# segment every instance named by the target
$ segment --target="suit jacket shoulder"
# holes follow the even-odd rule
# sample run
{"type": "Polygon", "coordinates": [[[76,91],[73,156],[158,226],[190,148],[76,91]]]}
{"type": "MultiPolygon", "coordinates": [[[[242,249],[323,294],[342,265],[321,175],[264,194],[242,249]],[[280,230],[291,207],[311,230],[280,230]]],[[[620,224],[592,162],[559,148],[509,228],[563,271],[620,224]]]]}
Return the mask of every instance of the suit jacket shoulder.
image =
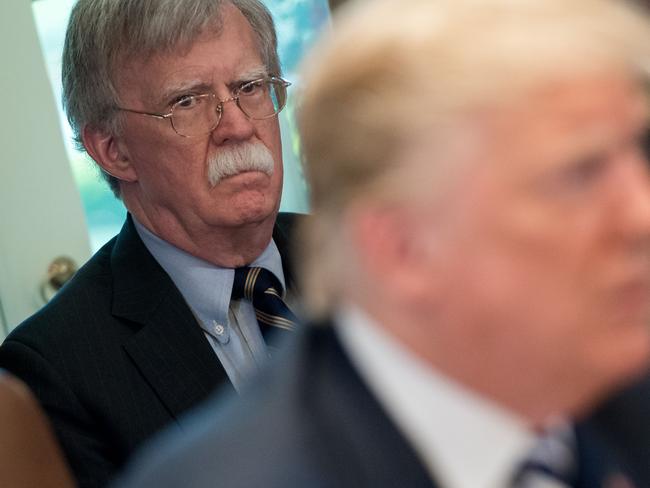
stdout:
{"type": "MultiPolygon", "coordinates": [[[[330,327],[320,325],[311,327],[297,336],[284,355],[241,400],[216,398],[199,411],[192,414],[188,430],[182,434],[167,432],[135,461],[116,488],[135,488],[143,486],[201,488],[211,488],[218,478],[220,487],[231,488],[262,486],[269,488],[302,487],[384,488],[402,486],[411,488],[436,486],[415,453],[357,374],[330,327]]],[[[598,434],[600,420],[592,418],[579,425],[576,429],[580,470],[577,488],[593,488],[601,486],[619,486],[622,480],[634,481],[639,488],[650,485],[634,475],[625,457],[619,458],[612,450],[612,440],[598,434]]]]}
{"type": "MultiPolygon", "coordinates": [[[[216,387],[232,388],[226,374],[172,280],[149,253],[139,237],[129,216],[119,235],[104,246],[45,307],[14,330],[0,347],[0,365],[25,381],[34,392],[49,416],[65,453],[81,487],[104,486],[108,480],[142,442],[167,424],[180,425],[182,414],[208,397],[216,387]]],[[[289,263],[290,229],[297,217],[292,215],[280,215],[274,233],[283,261],[289,263]]]]}
{"type": "Polygon", "coordinates": [[[202,488],[212,487],[216,478],[224,488],[260,486],[271,488],[301,487],[374,488],[405,486],[412,488],[434,488],[433,484],[411,448],[390,421],[363,383],[341,349],[330,328],[311,328],[296,335],[295,343],[289,345],[284,356],[239,399],[216,398],[199,411],[192,414],[191,427],[183,434],[168,432],[152,446],[161,448],[149,459],[146,454],[133,464],[121,487],[133,488],[142,486],[202,488]]]}
{"type": "MultiPolygon", "coordinates": [[[[129,216],[120,234],[95,254],[45,307],[14,330],[0,347],[0,365],[25,381],[34,392],[49,416],[69,462],[81,487],[105,486],[107,481],[141,443],[165,425],[182,423],[181,415],[204,400],[220,385],[225,389],[232,389],[227,376],[182,297],[170,278],[145,248],[129,216]]],[[[284,262],[289,263],[290,229],[297,216],[281,215],[276,226],[277,244],[284,262]]]]}

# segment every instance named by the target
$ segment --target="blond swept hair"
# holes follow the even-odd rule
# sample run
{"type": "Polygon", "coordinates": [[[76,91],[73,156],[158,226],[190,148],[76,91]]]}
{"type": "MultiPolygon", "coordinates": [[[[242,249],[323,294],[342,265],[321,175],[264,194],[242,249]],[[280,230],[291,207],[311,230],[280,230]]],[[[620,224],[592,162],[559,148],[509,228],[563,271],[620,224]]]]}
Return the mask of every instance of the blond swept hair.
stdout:
{"type": "Polygon", "coordinates": [[[318,317],[335,308],[346,268],[346,238],[340,233],[343,211],[362,198],[408,197],[409,185],[399,183],[400,157],[414,140],[413,135],[426,126],[428,142],[435,148],[430,156],[430,166],[436,167],[438,155],[443,154],[450,124],[469,110],[496,107],[503,103],[525,103],[525,95],[542,83],[567,79],[600,70],[618,70],[625,74],[645,76],[650,58],[650,25],[644,12],[619,0],[391,0],[359,1],[343,8],[306,66],[299,119],[306,172],[311,188],[311,204],[314,215],[303,228],[301,266],[308,313],[318,317]]]}

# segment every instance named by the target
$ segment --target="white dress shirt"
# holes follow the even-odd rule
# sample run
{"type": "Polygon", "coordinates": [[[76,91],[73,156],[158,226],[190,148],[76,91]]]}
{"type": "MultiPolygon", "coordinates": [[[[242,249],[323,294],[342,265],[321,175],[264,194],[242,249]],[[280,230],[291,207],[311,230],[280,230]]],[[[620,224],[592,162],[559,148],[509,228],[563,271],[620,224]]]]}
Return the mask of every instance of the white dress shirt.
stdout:
{"type": "Polygon", "coordinates": [[[362,377],[405,437],[411,444],[432,477],[443,488],[507,488],[516,469],[535,442],[535,436],[522,419],[438,372],[414,355],[358,308],[350,306],[341,310],[335,317],[336,329],[344,348],[362,377]]]}

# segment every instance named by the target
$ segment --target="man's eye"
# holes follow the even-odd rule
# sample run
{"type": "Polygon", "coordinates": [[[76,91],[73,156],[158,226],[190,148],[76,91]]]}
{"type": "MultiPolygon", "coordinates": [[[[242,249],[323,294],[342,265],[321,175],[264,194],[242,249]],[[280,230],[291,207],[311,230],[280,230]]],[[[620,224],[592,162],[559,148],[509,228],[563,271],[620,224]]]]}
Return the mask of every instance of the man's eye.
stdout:
{"type": "Polygon", "coordinates": [[[197,96],[191,95],[183,95],[176,100],[173,105],[174,108],[183,109],[190,109],[194,108],[199,104],[201,100],[197,96]]]}
{"type": "Polygon", "coordinates": [[[646,160],[650,161],[650,129],[646,129],[640,139],[638,143],[641,150],[646,160]]]}
{"type": "Polygon", "coordinates": [[[592,157],[577,162],[563,172],[561,176],[561,181],[564,187],[569,188],[586,188],[598,180],[599,176],[603,173],[607,166],[608,161],[606,157],[592,157]]]}
{"type": "Polygon", "coordinates": [[[240,95],[248,95],[246,96],[254,95],[263,91],[263,88],[266,82],[262,81],[256,81],[254,82],[246,83],[240,87],[239,92],[240,95]]]}

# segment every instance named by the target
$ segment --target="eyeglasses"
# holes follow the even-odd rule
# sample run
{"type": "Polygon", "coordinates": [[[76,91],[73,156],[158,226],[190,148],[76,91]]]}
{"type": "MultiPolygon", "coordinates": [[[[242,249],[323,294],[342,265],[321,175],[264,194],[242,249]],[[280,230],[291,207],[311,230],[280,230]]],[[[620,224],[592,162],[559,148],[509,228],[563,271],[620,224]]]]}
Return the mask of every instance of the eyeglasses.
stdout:
{"type": "Polygon", "coordinates": [[[173,104],[169,112],[165,114],[154,113],[119,107],[116,109],[161,119],[168,119],[176,133],[184,137],[195,137],[209,134],[217,127],[222,116],[224,104],[233,100],[249,119],[258,120],[268,119],[277,115],[286,106],[287,94],[287,88],[291,83],[279,77],[269,77],[246,82],[233,91],[233,96],[222,101],[213,93],[184,96],[173,104]]]}

